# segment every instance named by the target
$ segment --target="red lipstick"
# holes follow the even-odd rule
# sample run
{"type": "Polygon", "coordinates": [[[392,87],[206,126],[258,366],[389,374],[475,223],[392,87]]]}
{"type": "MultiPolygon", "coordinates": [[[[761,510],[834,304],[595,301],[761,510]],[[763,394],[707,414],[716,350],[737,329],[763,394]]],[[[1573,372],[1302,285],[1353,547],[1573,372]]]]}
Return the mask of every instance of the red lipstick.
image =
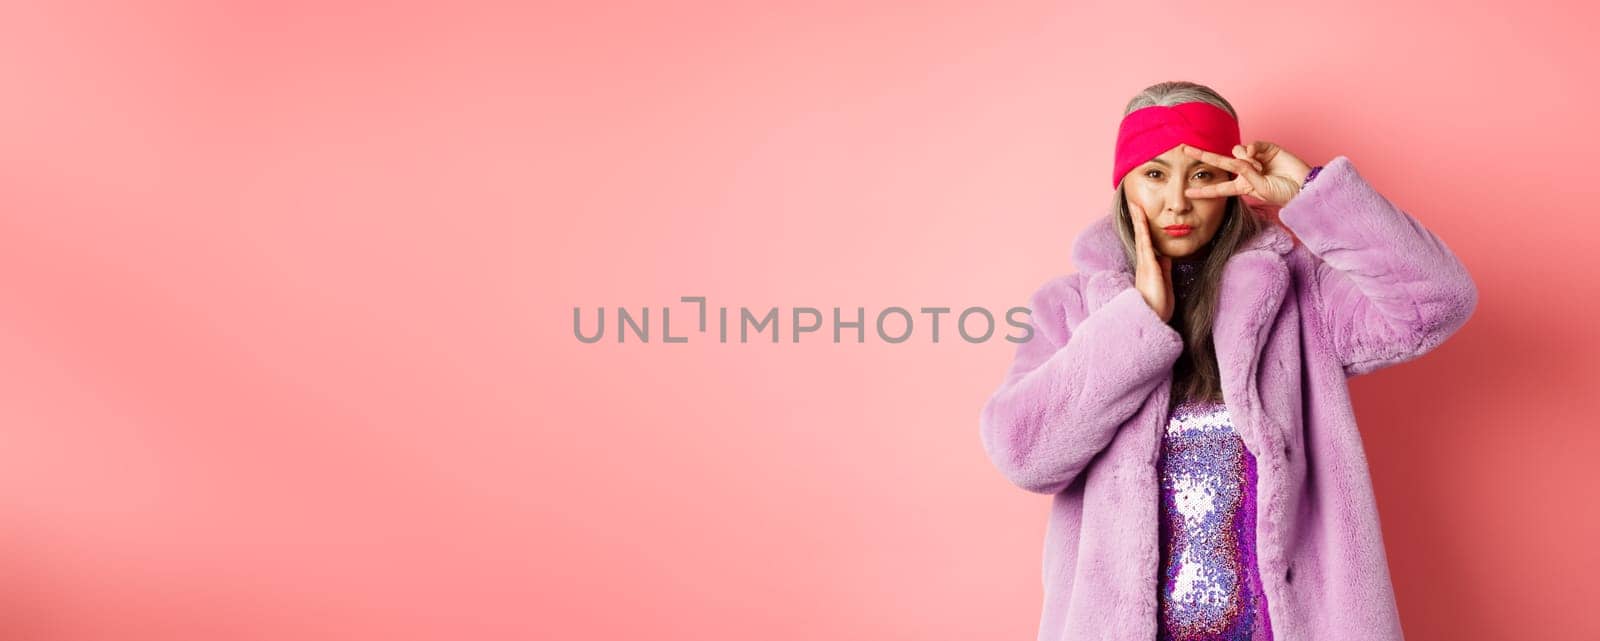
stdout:
{"type": "Polygon", "coordinates": [[[1168,226],[1163,228],[1170,236],[1179,237],[1189,234],[1192,230],[1192,226],[1182,225],[1175,225],[1173,226],[1168,226]]]}

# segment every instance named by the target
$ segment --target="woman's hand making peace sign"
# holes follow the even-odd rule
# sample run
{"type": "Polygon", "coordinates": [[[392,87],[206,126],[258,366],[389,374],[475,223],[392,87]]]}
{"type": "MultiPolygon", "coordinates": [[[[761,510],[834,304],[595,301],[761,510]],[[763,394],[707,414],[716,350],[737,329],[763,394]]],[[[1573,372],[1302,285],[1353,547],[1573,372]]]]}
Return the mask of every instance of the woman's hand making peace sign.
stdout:
{"type": "Polygon", "coordinates": [[[1229,182],[1186,189],[1185,196],[1191,198],[1208,198],[1238,195],[1249,195],[1277,206],[1283,206],[1298,193],[1312,167],[1275,144],[1264,141],[1256,141],[1246,145],[1236,145],[1232,151],[1234,157],[1230,158],[1185,144],[1181,146],[1184,154],[1235,174],[1236,178],[1229,182]]]}

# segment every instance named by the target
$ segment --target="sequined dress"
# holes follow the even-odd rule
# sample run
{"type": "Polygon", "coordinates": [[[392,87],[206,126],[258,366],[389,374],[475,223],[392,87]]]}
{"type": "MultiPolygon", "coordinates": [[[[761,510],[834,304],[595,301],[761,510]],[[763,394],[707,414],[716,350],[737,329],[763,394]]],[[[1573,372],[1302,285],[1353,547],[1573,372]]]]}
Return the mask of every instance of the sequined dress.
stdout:
{"type": "MultiPolygon", "coordinates": [[[[1272,634],[1255,554],[1255,540],[1257,475],[1255,460],[1235,430],[1227,407],[1220,401],[1183,400],[1174,408],[1164,433],[1158,463],[1161,497],[1158,638],[1163,641],[1271,641],[1272,634]]],[[[1175,293],[1195,278],[1198,264],[1174,263],[1173,282],[1175,293]]]]}

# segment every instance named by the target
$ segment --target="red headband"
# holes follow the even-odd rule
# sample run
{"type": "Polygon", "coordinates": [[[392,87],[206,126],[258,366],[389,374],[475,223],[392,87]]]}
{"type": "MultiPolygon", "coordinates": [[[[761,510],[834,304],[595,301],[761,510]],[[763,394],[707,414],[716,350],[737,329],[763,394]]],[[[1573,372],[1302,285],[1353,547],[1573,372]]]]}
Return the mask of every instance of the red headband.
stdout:
{"type": "Polygon", "coordinates": [[[1232,158],[1232,148],[1241,143],[1238,122],[1227,111],[1205,102],[1191,102],[1170,106],[1152,106],[1139,109],[1126,115],[1120,124],[1116,148],[1113,178],[1113,189],[1117,187],[1125,175],[1135,167],[1183,143],[1232,158]]]}

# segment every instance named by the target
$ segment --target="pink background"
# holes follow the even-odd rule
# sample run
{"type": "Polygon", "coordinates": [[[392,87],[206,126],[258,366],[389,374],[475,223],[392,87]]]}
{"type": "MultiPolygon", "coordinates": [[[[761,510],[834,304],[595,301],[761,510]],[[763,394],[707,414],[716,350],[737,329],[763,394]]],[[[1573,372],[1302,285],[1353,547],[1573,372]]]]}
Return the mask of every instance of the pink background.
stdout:
{"type": "Polygon", "coordinates": [[[1596,587],[1594,303],[1588,240],[1597,231],[1594,9],[1589,4],[1324,2],[726,3],[543,6],[285,2],[10,3],[0,10],[0,221],[0,639],[1032,639],[1040,606],[1039,560],[1048,499],[1008,486],[981,451],[976,416],[1010,361],[1013,345],[916,334],[908,343],[581,343],[572,336],[572,308],[661,307],[693,294],[732,307],[1020,306],[1044,279],[1067,272],[1070,239],[1106,206],[1114,127],[1129,96],[1153,81],[1188,78],[1218,88],[1241,111],[1245,139],[1271,139],[1315,164],[1346,154],[1381,191],[1443,237],[1473,271],[1482,292],[1476,317],[1433,355],[1353,382],[1406,631],[1411,638],[1597,638],[1596,587]]]}

